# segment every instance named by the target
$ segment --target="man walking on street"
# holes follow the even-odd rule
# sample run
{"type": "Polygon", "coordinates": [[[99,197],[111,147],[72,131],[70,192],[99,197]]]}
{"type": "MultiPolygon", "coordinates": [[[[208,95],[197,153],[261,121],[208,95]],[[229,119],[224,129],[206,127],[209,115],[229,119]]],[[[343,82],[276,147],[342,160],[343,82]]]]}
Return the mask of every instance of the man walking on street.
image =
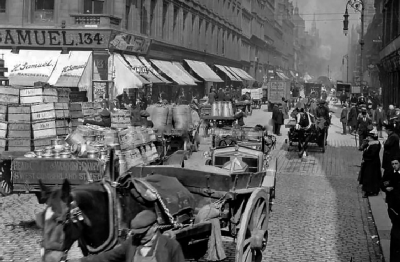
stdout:
{"type": "Polygon", "coordinates": [[[386,172],[388,170],[392,170],[392,166],[391,161],[394,157],[400,154],[399,143],[399,136],[394,132],[394,128],[395,128],[393,124],[390,123],[385,126],[385,129],[388,135],[388,137],[384,144],[384,149],[382,163],[382,167],[385,171],[386,172]]]}
{"type": "Polygon", "coordinates": [[[278,103],[278,107],[274,109],[272,116],[272,120],[274,121],[274,131],[277,136],[281,136],[280,130],[281,126],[284,122],[284,118],[283,111],[282,113],[283,108],[281,104],[282,103],[278,103]]]}
{"type": "MultiPolygon", "coordinates": [[[[325,127],[321,133],[321,137],[323,140],[324,136],[326,139],[328,138],[328,129],[330,125],[330,121],[329,110],[327,106],[325,105],[326,101],[321,99],[319,102],[319,107],[314,111],[316,111],[316,115],[314,115],[318,118],[323,118],[325,121],[325,127]]],[[[325,139],[325,146],[327,143],[327,139],[326,141],[325,139]]],[[[321,143],[323,142],[322,140],[321,143]]]]}
{"type": "Polygon", "coordinates": [[[386,119],[386,115],[384,110],[383,110],[381,105],[379,104],[376,111],[375,110],[374,121],[376,124],[377,129],[379,138],[383,138],[382,133],[383,128],[383,124],[386,119]]]}
{"type": "Polygon", "coordinates": [[[361,111],[361,113],[357,121],[357,127],[359,138],[359,150],[361,151],[363,150],[362,145],[369,131],[370,132],[372,129],[372,121],[367,114],[367,112],[366,108],[362,108],[361,111]]]}
{"type": "Polygon", "coordinates": [[[345,103],[344,105],[343,103],[343,108],[341,113],[340,122],[342,123],[343,133],[341,134],[346,135],[347,133],[347,126],[348,114],[348,110],[345,103]]]}
{"type": "Polygon", "coordinates": [[[351,103],[351,106],[348,117],[348,125],[350,128],[350,132],[355,134],[357,126],[358,113],[359,113],[355,103],[351,103]]]}

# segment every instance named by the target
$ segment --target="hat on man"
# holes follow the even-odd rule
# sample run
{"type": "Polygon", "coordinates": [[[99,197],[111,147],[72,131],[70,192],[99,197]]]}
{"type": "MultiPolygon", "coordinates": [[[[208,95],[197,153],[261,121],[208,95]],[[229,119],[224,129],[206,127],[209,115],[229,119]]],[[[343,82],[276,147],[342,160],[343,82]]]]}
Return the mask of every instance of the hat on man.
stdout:
{"type": "Polygon", "coordinates": [[[389,130],[394,130],[395,129],[395,125],[394,127],[393,123],[389,123],[383,126],[386,128],[384,129],[389,130]]]}
{"type": "Polygon", "coordinates": [[[378,135],[372,132],[369,132],[367,135],[367,137],[369,137],[373,139],[373,140],[377,140],[378,139],[378,135]]]}
{"type": "Polygon", "coordinates": [[[400,162],[400,155],[394,155],[396,156],[392,157],[391,161],[393,161],[398,160],[396,161],[400,162]]]}
{"type": "Polygon", "coordinates": [[[98,114],[102,117],[110,117],[110,112],[108,110],[104,109],[98,114]]]}
{"type": "Polygon", "coordinates": [[[136,215],[136,216],[131,222],[130,224],[131,228],[133,234],[142,234],[145,232],[152,226],[157,222],[157,218],[156,214],[152,211],[149,210],[145,210],[136,215]]]}
{"type": "Polygon", "coordinates": [[[361,112],[366,112],[367,111],[365,107],[362,107],[361,110],[361,112]]]}

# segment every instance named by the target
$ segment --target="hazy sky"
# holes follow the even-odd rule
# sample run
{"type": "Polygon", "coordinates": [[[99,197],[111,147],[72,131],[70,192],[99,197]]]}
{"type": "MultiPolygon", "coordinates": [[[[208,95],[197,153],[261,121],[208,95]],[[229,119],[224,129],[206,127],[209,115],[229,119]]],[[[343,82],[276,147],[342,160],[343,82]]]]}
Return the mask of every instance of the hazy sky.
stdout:
{"type": "MultiPolygon", "coordinates": [[[[324,53],[326,52],[325,56],[330,57],[330,69],[333,71],[339,71],[342,62],[342,58],[347,52],[347,38],[343,33],[343,15],[345,11],[347,0],[293,0],[294,5],[298,4],[299,11],[306,23],[306,30],[310,30],[314,12],[315,14],[317,26],[319,30],[322,41],[324,53]]],[[[356,25],[360,20],[360,13],[355,14],[349,10],[350,17],[349,18],[349,29],[352,25],[356,25]]]]}

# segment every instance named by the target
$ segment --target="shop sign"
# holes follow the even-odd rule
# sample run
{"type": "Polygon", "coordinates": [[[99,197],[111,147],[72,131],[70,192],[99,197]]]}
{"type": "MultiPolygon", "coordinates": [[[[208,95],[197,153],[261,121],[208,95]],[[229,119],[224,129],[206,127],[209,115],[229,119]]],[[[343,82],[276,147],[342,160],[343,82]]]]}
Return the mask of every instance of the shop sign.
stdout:
{"type": "Polygon", "coordinates": [[[107,49],[110,41],[111,30],[87,30],[57,29],[4,29],[0,29],[0,48],[16,48],[20,47],[27,48],[44,48],[48,47],[53,48],[82,49],[107,49]]]}
{"type": "Polygon", "coordinates": [[[118,50],[123,51],[127,51],[136,53],[141,54],[147,54],[148,51],[151,43],[150,39],[145,37],[114,31],[111,37],[112,40],[110,42],[109,48],[118,50]]]}
{"type": "Polygon", "coordinates": [[[103,98],[104,98],[108,96],[108,81],[92,81],[93,89],[93,100],[95,101],[99,101],[101,96],[103,98]]]}

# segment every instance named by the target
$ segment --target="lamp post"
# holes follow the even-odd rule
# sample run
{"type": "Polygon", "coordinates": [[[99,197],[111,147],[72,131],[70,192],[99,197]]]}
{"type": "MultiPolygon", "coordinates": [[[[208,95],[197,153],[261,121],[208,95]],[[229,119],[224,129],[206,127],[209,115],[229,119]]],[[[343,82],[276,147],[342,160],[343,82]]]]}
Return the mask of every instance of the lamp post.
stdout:
{"type": "Polygon", "coordinates": [[[365,9],[364,0],[348,0],[348,1],[346,5],[345,15],[344,13],[343,30],[344,34],[347,35],[348,31],[348,26],[349,22],[348,17],[349,17],[348,10],[348,6],[352,7],[355,11],[359,11],[361,14],[361,33],[359,42],[360,46],[360,86],[362,91],[363,89],[363,56],[364,36],[364,11],[365,9]]]}
{"type": "Polygon", "coordinates": [[[346,55],[344,55],[342,61],[342,65],[344,65],[344,60],[346,57],[347,64],[347,68],[346,73],[347,71],[347,75],[346,79],[347,79],[346,83],[349,83],[348,76],[349,65],[348,64],[349,61],[347,60],[349,59],[348,54],[346,55]]]}

